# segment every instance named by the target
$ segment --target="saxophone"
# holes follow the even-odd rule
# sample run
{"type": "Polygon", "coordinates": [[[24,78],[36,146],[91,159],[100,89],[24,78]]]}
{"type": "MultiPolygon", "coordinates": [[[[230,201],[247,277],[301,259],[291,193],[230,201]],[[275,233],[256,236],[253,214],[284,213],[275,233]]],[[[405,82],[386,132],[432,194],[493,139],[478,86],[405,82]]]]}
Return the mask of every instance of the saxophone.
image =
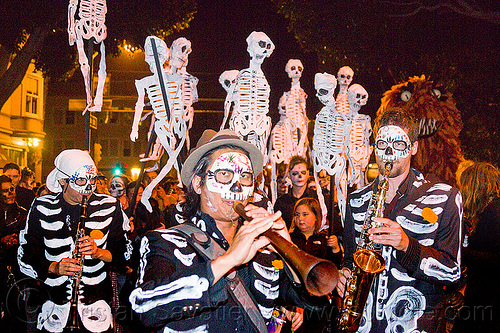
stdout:
{"type": "Polygon", "coordinates": [[[372,221],[376,217],[383,217],[383,213],[386,194],[389,187],[388,180],[388,175],[392,168],[392,162],[384,162],[384,168],[377,192],[372,195],[371,201],[367,211],[357,246],[357,251],[353,254],[354,266],[354,270],[351,278],[346,282],[343,300],[341,306],[338,324],[338,330],[341,332],[356,332],[361,322],[364,309],[375,276],[385,269],[385,261],[381,254],[382,245],[377,244],[370,240],[368,230],[375,227],[379,227],[384,226],[372,221]]]}
{"type": "MultiPolygon", "coordinates": [[[[64,329],[64,332],[77,332],[81,331],[79,319],[78,308],[79,288],[81,280],[82,275],[82,271],[78,271],[73,275],[72,280],[72,296],[70,306],[70,310],[67,323],[64,329]]],[[[85,225],[87,202],[88,198],[87,196],[83,196],[81,204],[80,216],[79,221],[77,227],[75,239],[75,247],[72,253],[72,258],[78,260],[78,265],[83,266],[84,260],[84,256],[80,252],[78,246],[79,242],[78,241],[80,238],[85,236],[85,225]]]]}

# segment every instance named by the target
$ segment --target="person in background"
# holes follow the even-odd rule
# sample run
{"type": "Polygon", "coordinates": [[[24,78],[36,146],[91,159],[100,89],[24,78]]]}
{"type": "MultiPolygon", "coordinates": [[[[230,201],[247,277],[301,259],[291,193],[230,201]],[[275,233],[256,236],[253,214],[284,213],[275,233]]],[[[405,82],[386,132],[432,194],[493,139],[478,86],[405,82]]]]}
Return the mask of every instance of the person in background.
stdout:
{"type": "Polygon", "coordinates": [[[498,269],[500,262],[500,175],[499,169],[489,163],[483,162],[468,162],[461,172],[457,180],[463,199],[464,216],[469,227],[466,232],[462,257],[466,272],[465,304],[458,313],[454,327],[452,332],[498,332],[500,325],[500,288],[497,275],[492,273],[498,269]]]}
{"type": "Polygon", "coordinates": [[[300,199],[306,197],[311,197],[318,198],[315,192],[307,189],[307,187],[309,176],[309,165],[306,159],[298,155],[292,157],[289,163],[287,175],[291,182],[291,186],[289,189],[288,193],[283,195],[277,199],[274,205],[274,212],[281,211],[283,219],[289,229],[293,219],[293,209],[296,202],[300,199]]]}
{"type": "Polygon", "coordinates": [[[35,194],[32,189],[27,188],[28,184],[28,179],[33,177],[32,173],[29,169],[25,168],[24,175],[24,180],[21,187],[21,170],[19,166],[15,163],[7,163],[3,168],[3,174],[11,178],[13,184],[16,190],[16,199],[18,204],[27,210],[29,210],[32,203],[35,197],[35,194]]]}
{"type": "Polygon", "coordinates": [[[128,177],[123,174],[115,175],[110,179],[109,188],[110,195],[118,199],[122,206],[122,209],[125,210],[128,208],[129,204],[126,193],[126,187],[130,181],[128,177]]]}
{"type": "MultiPolygon", "coordinates": [[[[334,235],[329,236],[326,229],[320,230],[322,222],[322,213],[320,205],[317,199],[313,198],[301,198],[295,205],[293,215],[293,220],[290,232],[292,242],[305,252],[314,256],[331,261],[339,268],[342,258],[342,254],[337,237],[334,235]]],[[[300,311],[294,311],[299,313],[303,311],[303,325],[299,332],[323,332],[332,321],[336,319],[336,308],[332,306],[327,296],[321,297],[317,297],[309,296],[308,303],[314,305],[317,309],[307,308],[300,311]]],[[[289,313],[287,313],[287,319],[293,316],[289,313]]],[[[292,323],[292,329],[296,330],[292,323]]]]}
{"type": "Polygon", "coordinates": [[[52,332],[62,332],[68,321],[73,287],[73,277],[81,271],[80,289],[78,295],[78,316],[84,332],[112,332],[113,316],[111,311],[112,287],[109,274],[111,267],[118,269],[126,266],[132,252],[131,245],[126,235],[129,230],[129,223],[117,199],[107,195],[94,193],[96,183],[97,171],[94,163],[88,152],[76,149],[63,150],[54,161],[55,168],[48,175],[46,185],[52,193],[35,199],[32,206],[25,228],[21,230],[19,238],[20,245],[17,256],[21,273],[39,281],[40,294],[37,301],[37,329],[52,332]],[[83,227],[84,236],[80,237],[77,231],[82,216],[83,202],[87,202],[83,227]],[[75,248],[85,258],[83,264],[72,254],[75,248]]]}
{"type": "Polygon", "coordinates": [[[49,194],[51,193],[46,186],[45,182],[44,184],[40,185],[37,190],[36,193],[36,197],[39,197],[44,195],[49,194]]]}
{"type": "Polygon", "coordinates": [[[18,204],[23,207],[28,211],[32,203],[36,196],[35,192],[33,190],[34,176],[34,172],[26,167],[22,169],[21,174],[20,182],[16,188],[16,192],[17,200],[18,204]]]}
{"type": "Polygon", "coordinates": [[[16,332],[20,331],[26,321],[23,305],[19,302],[22,298],[17,299],[17,296],[23,296],[16,293],[17,289],[16,286],[21,289],[23,287],[16,283],[20,278],[19,266],[17,265],[16,254],[19,242],[19,232],[25,226],[27,214],[27,210],[18,205],[16,201],[16,197],[15,188],[10,177],[1,174],[0,179],[0,330],[3,332],[16,332]]]}
{"type": "Polygon", "coordinates": [[[108,187],[108,179],[102,172],[98,172],[97,180],[96,184],[96,188],[95,192],[97,193],[110,195],[110,193],[108,187]]]}

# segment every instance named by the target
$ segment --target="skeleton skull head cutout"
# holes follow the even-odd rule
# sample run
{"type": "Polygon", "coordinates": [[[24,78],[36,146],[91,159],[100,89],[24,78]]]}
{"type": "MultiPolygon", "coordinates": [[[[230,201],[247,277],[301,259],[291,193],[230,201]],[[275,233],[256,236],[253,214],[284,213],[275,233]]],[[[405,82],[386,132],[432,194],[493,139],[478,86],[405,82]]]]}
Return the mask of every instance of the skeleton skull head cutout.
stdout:
{"type": "Polygon", "coordinates": [[[381,160],[386,161],[394,161],[398,159],[403,159],[409,156],[411,152],[411,142],[406,132],[401,128],[397,126],[392,125],[388,125],[380,128],[377,135],[375,143],[375,153],[381,160]]]}
{"type": "Polygon", "coordinates": [[[191,42],[183,37],[181,37],[175,40],[174,40],[172,44],[170,49],[171,53],[171,58],[169,63],[172,68],[178,69],[186,65],[188,61],[188,55],[192,52],[191,46],[191,42]]]}
{"type": "Polygon", "coordinates": [[[116,198],[120,197],[124,195],[126,186],[124,181],[121,177],[117,176],[113,177],[110,182],[110,187],[109,192],[110,190],[110,195],[116,198]]]}
{"type": "Polygon", "coordinates": [[[219,78],[219,82],[226,91],[226,92],[230,92],[231,88],[234,87],[239,71],[237,70],[227,70],[222,73],[219,78]]]}
{"type": "Polygon", "coordinates": [[[273,43],[270,39],[265,33],[253,31],[246,39],[247,45],[247,50],[249,53],[251,58],[251,62],[253,62],[259,65],[263,63],[264,59],[271,55],[275,47],[273,43]]]}
{"type": "Polygon", "coordinates": [[[317,73],[315,76],[315,88],[317,92],[316,96],[325,106],[329,106],[333,105],[335,101],[333,96],[335,89],[337,85],[337,80],[333,75],[326,73],[317,73]]]}
{"type": "Polygon", "coordinates": [[[289,78],[294,79],[299,79],[302,75],[303,70],[303,66],[300,60],[296,59],[290,59],[287,63],[285,67],[285,70],[288,75],[289,78]]]}
{"type": "Polygon", "coordinates": [[[252,195],[254,186],[252,168],[250,159],[245,154],[238,152],[228,152],[220,155],[214,162],[207,174],[207,179],[206,184],[208,190],[214,193],[219,193],[223,199],[230,200],[237,200],[244,201],[252,195]]]}
{"type": "Polygon", "coordinates": [[[144,48],[145,52],[145,61],[149,64],[151,72],[155,73],[157,72],[156,67],[151,40],[155,39],[154,40],[157,52],[160,65],[162,68],[165,63],[170,57],[170,51],[167,46],[165,42],[161,39],[157,37],[153,36],[147,36],[144,48]]]}
{"type": "Polygon", "coordinates": [[[72,174],[69,178],[69,186],[74,190],[82,194],[86,195],[90,194],[94,191],[96,187],[97,177],[97,168],[93,165],[84,165],[72,174]]]}
{"type": "Polygon", "coordinates": [[[362,106],[366,105],[368,99],[368,95],[367,91],[360,85],[358,84],[354,84],[348,88],[348,99],[349,105],[355,109],[355,110],[359,110],[362,106]]]}
{"type": "Polygon", "coordinates": [[[351,68],[347,66],[344,66],[340,68],[338,72],[337,78],[340,85],[343,86],[347,87],[352,81],[354,73],[352,69],[351,68]]]}

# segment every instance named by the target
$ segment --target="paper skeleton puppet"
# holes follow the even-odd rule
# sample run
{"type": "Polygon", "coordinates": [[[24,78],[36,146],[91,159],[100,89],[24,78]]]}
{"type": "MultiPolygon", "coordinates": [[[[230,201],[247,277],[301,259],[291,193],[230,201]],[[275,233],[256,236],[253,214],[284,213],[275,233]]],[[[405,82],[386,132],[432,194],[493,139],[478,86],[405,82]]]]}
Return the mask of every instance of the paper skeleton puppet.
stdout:
{"type": "Polygon", "coordinates": [[[192,50],[190,41],[183,37],[177,38],[179,39],[174,40],[170,48],[171,56],[169,63],[172,72],[180,75],[182,80],[181,89],[181,93],[184,111],[183,112],[183,117],[187,124],[186,141],[186,147],[189,152],[190,146],[189,131],[192,127],[194,112],[193,103],[198,101],[197,85],[199,81],[196,77],[187,72],[186,68],[188,63],[188,57],[192,50]]]}
{"type": "Polygon", "coordinates": [[[338,83],[339,87],[339,91],[336,98],[336,107],[337,111],[347,115],[349,114],[348,89],[348,88],[351,83],[353,79],[354,73],[352,69],[348,66],[344,66],[339,69],[337,76],[338,83]]]}
{"type": "Polygon", "coordinates": [[[247,38],[247,50],[250,55],[250,64],[249,68],[244,69],[239,72],[235,85],[233,94],[234,106],[229,124],[229,128],[238,134],[240,138],[257,146],[262,152],[265,157],[266,155],[267,142],[271,129],[271,119],[267,114],[269,110],[269,102],[270,88],[268,83],[261,68],[264,59],[270,56],[274,49],[274,45],[266,33],[253,31],[247,38]]]}
{"type": "Polygon", "coordinates": [[[370,116],[358,113],[362,106],[366,105],[368,98],[368,94],[364,88],[358,84],[353,84],[348,88],[349,118],[351,121],[351,127],[349,135],[349,143],[348,141],[350,162],[353,168],[355,173],[353,178],[351,174],[349,177],[350,181],[349,185],[355,185],[359,188],[364,186],[367,182],[366,175],[366,170],[372,150],[369,142],[370,136],[372,132],[370,116]]]}
{"type": "Polygon", "coordinates": [[[313,158],[315,175],[324,169],[330,176],[334,177],[337,193],[337,199],[343,222],[344,218],[347,192],[347,163],[352,166],[349,155],[348,146],[351,122],[348,116],[336,110],[335,105],[334,93],[337,83],[335,76],[327,73],[317,73],[315,76],[315,88],[317,92],[316,96],[325,105],[316,116],[313,143],[313,158]]]}
{"type": "MultiPolygon", "coordinates": [[[[103,93],[106,76],[105,47],[104,40],[107,35],[107,30],[105,24],[105,16],[107,11],[106,0],[70,0],[68,8],[68,23],[69,45],[77,45],[79,63],[84,79],[86,94],[86,106],[83,112],[84,115],[87,111],[93,111],[100,112],[103,104],[103,93]],[[91,67],[89,63],[89,59],[85,53],[84,42],[90,43],[100,44],[100,60],[98,74],[98,81],[95,96],[93,100],[91,90],[92,78],[91,67]]],[[[92,59],[92,55],[87,55],[92,59]]]]}
{"type": "Polygon", "coordinates": [[[155,186],[165,177],[172,167],[176,168],[178,174],[180,174],[177,158],[185,142],[187,127],[186,122],[183,117],[184,108],[183,110],[181,90],[182,80],[179,74],[175,73],[167,73],[163,68],[164,64],[169,58],[169,50],[164,41],[156,37],[151,36],[146,39],[145,46],[145,60],[150,66],[153,75],[135,81],[138,97],[135,108],[135,113],[130,138],[133,142],[137,139],[139,122],[144,106],[144,100],[146,93],[152,106],[155,119],[154,128],[157,137],[168,156],[168,160],[158,175],[144,190],[141,201],[149,211],[153,211],[148,199],[149,199],[155,186]],[[152,38],[155,42],[159,63],[160,71],[157,70],[157,65],[154,58],[152,43],[152,38]],[[160,79],[164,84],[166,97],[164,96],[161,88],[160,79]],[[164,102],[168,99],[168,107],[164,102]]]}

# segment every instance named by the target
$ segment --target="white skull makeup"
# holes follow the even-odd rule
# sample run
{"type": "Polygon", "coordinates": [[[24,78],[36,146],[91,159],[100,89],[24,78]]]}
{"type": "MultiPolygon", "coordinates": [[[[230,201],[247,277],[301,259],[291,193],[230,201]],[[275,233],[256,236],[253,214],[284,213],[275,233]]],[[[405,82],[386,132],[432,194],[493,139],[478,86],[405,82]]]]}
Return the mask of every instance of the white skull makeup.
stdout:
{"type": "Polygon", "coordinates": [[[207,189],[214,193],[220,193],[222,198],[228,200],[245,200],[252,195],[254,186],[253,179],[253,173],[250,159],[245,154],[237,152],[228,152],[220,155],[215,161],[210,169],[207,173],[207,189]]]}
{"type": "Polygon", "coordinates": [[[97,175],[97,168],[93,165],[84,165],[69,177],[69,186],[76,191],[82,194],[86,195],[90,194],[94,191],[96,187],[97,175]]]}
{"type": "Polygon", "coordinates": [[[378,157],[385,161],[394,161],[398,159],[406,158],[410,155],[411,147],[411,142],[408,136],[405,131],[401,128],[397,126],[391,125],[381,127],[378,133],[375,144],[375,152],[378,157]]]}
{"type": "Polygon", "coordinates": [[[125,184],[123,180],[119,177],[116,177],[112,179],[110,183],[110,195],[116,198],[120,197],[124,194],[125,188],[125,184]]]}

